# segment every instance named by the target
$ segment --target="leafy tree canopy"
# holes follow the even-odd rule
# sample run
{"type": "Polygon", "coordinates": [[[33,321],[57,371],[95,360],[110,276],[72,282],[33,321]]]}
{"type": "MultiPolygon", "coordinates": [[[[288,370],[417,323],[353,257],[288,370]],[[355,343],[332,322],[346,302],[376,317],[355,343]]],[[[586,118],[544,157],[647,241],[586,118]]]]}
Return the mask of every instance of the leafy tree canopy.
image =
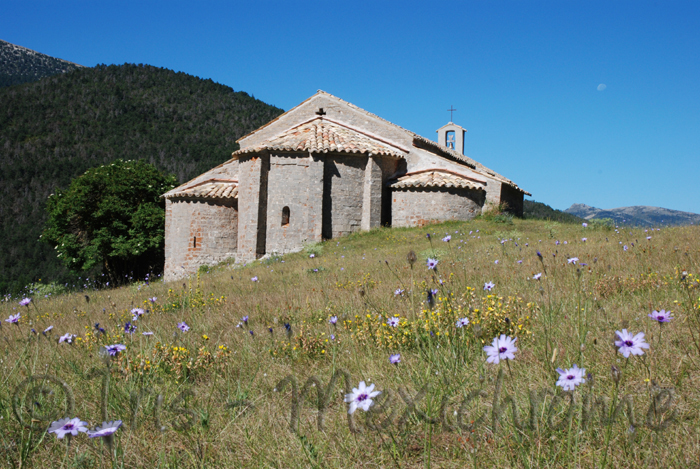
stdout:
{"type": "Polygon", "coordinates": [[[99,269],[113,282],[132,276],[142,277],[151,272],[161,272],[164,264],[164,227],[165,219],[164,202],[159,196],[178,184],[174,176],[162,174],[153,166],[143,161],[129,161],[117,160],[112,163],[91,169],[73,180],[66,191],[59,191],[49,197],[46,206],[48,217],[42,239],[54,247],[59,258],[71,271],[91,271],[99,269]]]}

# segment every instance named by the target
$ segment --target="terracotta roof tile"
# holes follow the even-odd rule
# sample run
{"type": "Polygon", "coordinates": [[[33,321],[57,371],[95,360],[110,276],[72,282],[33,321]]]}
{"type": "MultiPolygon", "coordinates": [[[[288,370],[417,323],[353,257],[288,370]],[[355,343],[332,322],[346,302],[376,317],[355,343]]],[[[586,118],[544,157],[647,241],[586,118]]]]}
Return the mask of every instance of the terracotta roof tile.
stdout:
{"type": "Polygon", "coordinates": [[[258,152],[263,150],[282,151],[302,151],[316,153],[338,152],[343,153],[355,153],[403,158],[405,154],[393,146],[344,125],[318,117],[301,125],[292,128],[274,137],[259,144],[236,151],[233,155],[258,152]]]}
{"type": "Polygon", "coordinates": [[[482,183],[450,171],[436,169],[406,174],[394,181],[389,182],[390,186],[395,189],[408,188],[433,187],[458,188],[481,190],[485,190],[485,185],[482,183]]]}
{"type": "Polygon", "coordinates": [[[175,192],[166,193],[165,198],[187,197],[217,199],[238,199],[238,181],[233,180],[215,179],[210,179],[196,185],[184,188],[175,192]]]}

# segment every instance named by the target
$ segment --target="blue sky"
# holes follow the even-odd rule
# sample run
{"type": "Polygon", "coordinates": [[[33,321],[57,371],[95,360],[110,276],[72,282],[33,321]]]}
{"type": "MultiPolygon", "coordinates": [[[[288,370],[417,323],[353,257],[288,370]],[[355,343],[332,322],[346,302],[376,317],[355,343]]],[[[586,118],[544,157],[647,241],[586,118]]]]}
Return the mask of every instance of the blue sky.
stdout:
{"type": "Polygon", "coordinates": [[[700,2],[590,1],[508,1],[448,2],[339,1],[287,2],[148,2],[47,2],[1,0],[0,39],[87,66],[127,62],[149,64],[208,78],[287,110],[322,89],[431,139],[449,119],[448,107],[455,106],[454,121],[468,129],[465,153],[508,177],[533,194],[533,199],[563,210],[575,202],[606,208],[634,205],[651,205],[700,213],[700,36],[700,2]]]}

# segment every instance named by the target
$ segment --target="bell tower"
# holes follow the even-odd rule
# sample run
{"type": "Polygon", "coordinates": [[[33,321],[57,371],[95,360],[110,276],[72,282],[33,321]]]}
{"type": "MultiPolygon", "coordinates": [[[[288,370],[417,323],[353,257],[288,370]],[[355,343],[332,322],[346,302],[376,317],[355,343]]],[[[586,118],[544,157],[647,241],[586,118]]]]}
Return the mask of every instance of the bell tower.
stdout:
{"type": "Polygon", "coordinates": [[[452,113],[457,110],[452,107],[448,110],[451,114],[450,122],[437,130],[438,136],[438,143],[444,146],[456,151],[461,154],[464,154],[464,141],[467,130],[460,126],[453,123],[452,120],[452,113]]]}

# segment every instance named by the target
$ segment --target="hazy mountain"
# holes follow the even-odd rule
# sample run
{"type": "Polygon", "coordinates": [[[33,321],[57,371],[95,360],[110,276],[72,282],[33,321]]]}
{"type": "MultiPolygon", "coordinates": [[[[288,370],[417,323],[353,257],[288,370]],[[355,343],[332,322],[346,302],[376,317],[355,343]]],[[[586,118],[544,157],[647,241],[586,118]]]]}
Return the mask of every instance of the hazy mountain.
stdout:
{"type": "Polygon", "coordinates": [[[638,226],[674,226],[694,224],[700,224],[700,214],[667,209],[658,207],[640,206],[623,207],[611,209],[601,209],[582,204],[574,204],[564,212],[589,220],[605,218],[613,219],[616,224],[624,224],[638,226]]]}
{"type": "Polygon", "coordinates": [[[235,140],[279,116],[284,111],[227,86],[186,74],[151,66],[125,64],[78,69],[23,85],[0,88],[0,237],[0,292],[19,289],[31,281],[68,281],[72,278],[57,260],[53,247],[38,241],[45,221],[44,205],[48,196],[58,188],[66,188],[72,179],[90,168],[109,163],[116,159],[143,159],[153,164],[161,171],[173,174],[183,182],[229,159],[238,146],[235,140]]]}
{"type": "Polygon", "coordinates": [[[21,46],[15,45],[5,41],[0,40],[0,87],[8,86],[36,81],[42,78],[61,74],[84,66],[70,62],[43,54],[21,46]]]}

